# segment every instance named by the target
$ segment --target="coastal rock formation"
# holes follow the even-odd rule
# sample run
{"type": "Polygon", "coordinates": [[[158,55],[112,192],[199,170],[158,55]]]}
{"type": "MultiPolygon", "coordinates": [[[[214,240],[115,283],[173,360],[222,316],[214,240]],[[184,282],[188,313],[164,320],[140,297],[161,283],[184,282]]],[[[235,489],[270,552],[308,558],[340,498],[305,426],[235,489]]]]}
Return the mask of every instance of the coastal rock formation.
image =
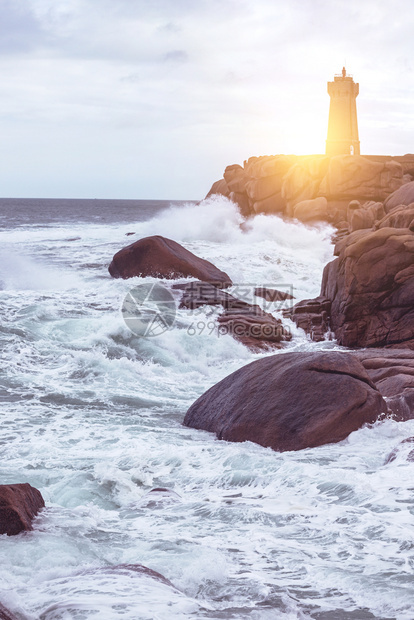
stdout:
{"type": "Polygon", "coordinates": [[[361,364],[352,354],[343,352],[319,352],[315,353],[286,353],[263,358],[239,369],[205,392],[188,410],[184,420],[186,426],[216,433],[218,438],[230,441],[251,441],[278,451],[297,450],[340,441],[365,424],[376,422],[387,410],[386,403],[361,364]]]}
{"type": "Polygon", "coordinates": [[[362,364],[370,377],[384,398],[386,398],[388,409],[395,419],[399,421],[403,421],[414,418],[414,351],[405,349],[367,349],[369,350],[356,351],[353,353],[362,364]]]}
{"type": "Polygon", "coordinates": [[[283,180],[285,175],[296,160],[296,156],[285,156],[281,155],[274,157],[254,157],[249,159],[245,165],[245,171],[247,176],[246,189],[250,207],[253,213],[282,213],[285,209],[285,201],[282,195],[282,190],[283,180]]]}
{"type": "Polygon", "coordinates": [[[375,224],[375,228],[407,228],[414,232],[414,203],[407,206],[402,205],[394,208],[390,211],[375,224]]]}
{"type": "Polygon", "coordinates": [[[226,309],[218,318],[219,330],[219,335],[230,335],[253,351],[258,352],[272,348],[280,348],[283,341],[287,341],[291,339],[291,332],[283,325],[281,320],[264,311],[258,306],[251,305],[250,308],[243,307],[239,308],[235,307],[226,309]]]}
{"type": "Polygon", "coordinates": [[[326,221],[329,216],[329,210],[328,203],[325,197],[319,197],[314,199],[304,200],[296,204],[293,211],[293,217],[303,222],[326,221]]]}
{"type": "Polygon", "coordinates": [[[232,284],[230,277],[207,260],[198,257],[173,240],[158,235],[141,239],[122,249],[114,255],[113,259],[109,266],[109,272],[112,277],[127,279],[135,276],[144,277],[150,276],[159,278],[172,279],[191,276],[204,281],[212,282],[219,287],[226,287],[232,284]]]}
{"type": "Polygon", "coordinates": [[[27,483],[22,484],[0,485],[0,534],[15,535],[23,531],[29,531],[33,529],[32,524],[32,520],[45,505],[41,494],[38,490],[27,483]]]}
{"type": "Polygon", "coordinates": [[[339,344],[349,347],[370,347],[389,346],[414,348],[414,235],[411,230],[403,228],[383,228],[374,231],[366,230],[357,230],[339,242],[336,247],[338,258],[328,264],[324,271],[320,294],[331,301],[331,310],[330,325],[339,344]]]}
{"type": "Polygon", "coordinates": [[[369,201],[362,204],[357,200],[353,200],[348,204],[347,211],[348,232],[353,232],[356,230],[372,228],[377,221],[382,219],[385,215],[384,207],[382,202],[369,201]]]}
{"type": "Polygon", "coordinates": [[[380,163],[361,156],[346,155],[348,156],[338,156],[329,158],[329,165],[319,187],[319,195],[325,196],[329,201],[336,200],[344,200],[348,202],[352,199],[382,201],[391,193],[400,188],[403,183],[403,172],[401,164],[394,161],[380,163]]]}
{"type": "Polygon", "coordinates": [[[311,339],[315,342],[319,342],[326,339],[326,335],[330,333],[331,300],[321,296],[314,299],[299,301],[293,308],[283,311],[284,316],[289,318],[295,322],[298,327],[304,329],[304,331],[310,335],[311,339]]]}
{"type": "MultiPolygon", "coordinates": [[[[272,214],[277,213],[298,219],[305,222],[316,221],[326,221],[337,225],[347,220],[347,208],[350,201],[357,200],[361,202],[382,202],[391,194],[395,194],[402,186],[409,185],[401,163],[390,158],[363,157],[359,155],[339,155],[332,157],[322,155],[306,156],[292,156],[278,155],[251,158],[245,162],[243,167],[239,165],[228,166],[224,173],[224,179],[215,183],[208,194],[219,193],[229,197],[238,204],[241,212],[246,216],[259,213],[272,214]]],[[[404,205],[397,196],[389,200],[390,208],[393,200],[404,205]]],[[[403,194],[406,201],[409,194],[408,190],[403,194]]],[[[353,230],[362,227],[355,222],[353,230]]],[[[371,216],[374,209],[369,208],[371,216]]]]}
{"type": "Polygon", "coordinates": [[[330,158],[325,156],[313,157],[315,156],[308,156],[302,158],[293,165],[283,179],[283,196],[286,202],[286,215],[290,217],[294,217],[294,209],[296,205],[304,201],[312,200],[320,196],[319,187],[328,169],[330,158]]]}
{"type": "Polygon", "coordinates": [[[414,203],[414,180],[403,185],[386,198],[384,202],[385,211],[388,213],[390,211],[395,207],[402,205],[409,205],[414,203]]]}
{"type": "MultiPolygon", "coordinates": [[[[196,281],[183,285],[177,285],[183,292],[179,307],[193,310],[203,305],[220,306],[224,308],[224,312],[217,317],[219,335],[230,335],[252,350],[257,351],[281,346],[281,342],[291,340],[291,332],[283,325],[281,320],[276,318],[271,314],[263,310],[257,305],[241,300],[226,292],[218,289],[209,283],[196,281]]],[[[283,295],[285,300],[287,295],[279,291],[274,291],[275,295],[283,295]]],[[[265,293],[270,294],[267,288],[265,293]]]]}

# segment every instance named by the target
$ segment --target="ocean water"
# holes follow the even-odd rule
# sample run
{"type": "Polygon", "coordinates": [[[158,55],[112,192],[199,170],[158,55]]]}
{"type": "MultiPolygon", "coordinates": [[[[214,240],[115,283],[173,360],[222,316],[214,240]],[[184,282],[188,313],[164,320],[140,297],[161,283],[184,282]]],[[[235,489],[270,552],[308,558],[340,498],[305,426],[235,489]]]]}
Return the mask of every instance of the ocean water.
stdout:
{"type": "MultiPolygon", "coordinates": [[[[183,427],[185,411],[205,390],[236,369],[269,353],[254,354],[230,337],[207,327],[215,320],[209,307],[194,314],[178,309],[174,328],[153,338],[140,338],[128,329],[119,310],[130,288],[154,279],[113,280],[106,267],[117,250],[143,236],[158,234],[170,237],[227,272],[239,287],[270,285],[293,290],[297,300],[318,295],[323,267],[332,257],[329,227],[312,228],[264,215],[244,223],[233,204],[221,197],[195,204],[141,201],[0,200],[0,330],[1,484],[28,482],[40,490],[47,505],[34,522],[34,530],[14,537],[0,536],[0,601],[22,619],[224,619],[412,620],[414,616],[414,467],[402,449],[390,464],[386,458],[403,440],[414,435],[414,420],[402,423],[387,420],[353,433],[341,443],[295,452],[277,453],[251,443],[234,444],[216,440],[212,434],[183,427]],[[130,568],[138,563],[162,574],[170,583],[130,568]]],[[[293,340],[278,353],[338,348],[334,340],[314,344],[291,324],[293,340]]]]}

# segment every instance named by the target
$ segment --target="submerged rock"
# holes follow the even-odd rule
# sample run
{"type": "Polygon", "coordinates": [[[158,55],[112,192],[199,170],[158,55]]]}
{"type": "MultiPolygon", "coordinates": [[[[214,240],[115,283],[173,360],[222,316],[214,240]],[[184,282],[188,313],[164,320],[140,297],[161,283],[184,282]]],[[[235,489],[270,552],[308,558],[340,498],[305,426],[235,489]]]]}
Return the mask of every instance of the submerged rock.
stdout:
{"type": "Polygon", "coordinates": [[[17,616],[16,616],[13,614],[0,603],[0,620],[18,620],[17,616]]]}
{"type": "Polygon", "coordinates": [[[33,529],[32,524],[32,520],[45,505],[41,494],[38,490],[27,483],[22,484],[0,485],[0,534],[15,535],[23,531],[29,531],[33,529]]]}
{"type": "Polygon", "coordinates": [[[266,357],[241,368],[224,379],[204,393],[189,409],[183,422],[187,426],[216,433],[219,439],[238,442],[251,441],[278,451],[297,450],[340,441],[365,424],[374,422],[387,412],[386,404],[364,367],[352,354],[343,352],[318,352],[314,353],[290,353],[266,357]]]}
{"type": "Polygon", "coordinates": [[[386,464],[390,463],[394,461],[399,457],[405,460],[410,462],[414,462],[414,437],[409,437],[401,442],[389,455],[384,463],[386,464]]]}
{"type": "Polygon", "coordinates": [[[208,261],[198,257],[171,239],[156,235],[141,239],[122,249],[114,255],[113,259],[109,266],[109,272],[112,277],[125,279],[137,276],[142,277],[150,276],[159,278],[172,279],[191,276],[201,280],[211,282],[220,287],[226,287],[232,284],[231,280],[227,274],[220,270],[208,261]]]}

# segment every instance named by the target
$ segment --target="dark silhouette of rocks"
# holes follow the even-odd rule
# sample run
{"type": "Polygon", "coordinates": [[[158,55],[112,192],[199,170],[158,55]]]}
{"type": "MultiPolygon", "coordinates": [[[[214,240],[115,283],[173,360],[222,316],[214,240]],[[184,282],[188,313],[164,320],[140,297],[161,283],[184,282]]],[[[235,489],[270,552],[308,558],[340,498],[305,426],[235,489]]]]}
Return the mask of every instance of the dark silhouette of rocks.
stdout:
{"type": "Polygon", "coordinates": [[[29,531],[33,529],[32,524],[32,520],[45,505],[41,494],[38,490],[27,483],[22,484],[0,485],[0,534],[15,535],[23,531],[29,531]]]}
{"type": "Polygon", "coordinates": [[[232,285],[231,280],[227,274],[217,268],[210,262],[198,257],[173,240],[158,235],[141,239],[122,249],[115,254],[109,266],[109,272],[112,277],[127,279],[135,276],[144,277],[149,276],[166,279],[175,279],[185,277],[194,277],[203,281],[214,282],[216,286],[225,287],[232,285]]]}
{"type": "Polygon", "coordinates": [[[234,372],[204,393],[189,409],[184,420],[184,425],[216,433],[219,439],[239,442],[248,440],[278,451],[303,449],[340,441],[365,424],[374,422],[387,412],[386,403],[368,375],[360,361],[353,354],[342,352],[318,352],[314,353],[289,353],[270,356],[256,361],[234,372]]]}

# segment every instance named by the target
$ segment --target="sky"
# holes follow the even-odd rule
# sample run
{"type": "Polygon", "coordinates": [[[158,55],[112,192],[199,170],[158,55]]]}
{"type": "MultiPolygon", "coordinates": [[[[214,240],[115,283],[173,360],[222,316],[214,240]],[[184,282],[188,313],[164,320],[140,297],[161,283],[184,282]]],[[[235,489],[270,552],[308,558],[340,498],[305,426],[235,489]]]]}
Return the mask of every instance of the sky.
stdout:
{"type": "Polygon", "coordinates": [[[203,198],[214,181],[222,177],[225,167],[259,155],[324,153],[330,104],[326,85],[344,66],[360,85],[357,106],[361,154],[403,155],[414,151],[414,12],[411,0],[272,0],[0,0],[0,197],[34,197],[197,200],[203,198]]]}

